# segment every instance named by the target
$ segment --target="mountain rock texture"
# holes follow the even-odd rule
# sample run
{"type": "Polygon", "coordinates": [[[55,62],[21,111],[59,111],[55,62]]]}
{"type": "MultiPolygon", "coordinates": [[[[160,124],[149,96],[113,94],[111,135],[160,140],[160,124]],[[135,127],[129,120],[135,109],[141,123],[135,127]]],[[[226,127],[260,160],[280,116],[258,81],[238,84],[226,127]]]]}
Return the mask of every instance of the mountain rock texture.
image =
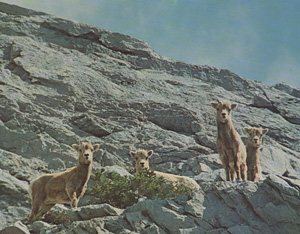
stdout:
{"type": "Polygon", "coordinates": [[[132,37],[11,5],[0,3],[0,227],[0,233],[95,233],[231,233],[299,233],[300,227],[300,90],[287,84],[278,84],[271,87],[259,82],[242,78],[228,70],[207,66],[198,66],[172,60],[155,53],[147,43],[132,37]],[[193,177],[203,189],[191,198],[184,196],[171,200],[143,200],[123,210],[104,204],[86,206],[87,196],[82,198],[79,210],[74,210],[59,205],[53,209],[64,211],[70,222],[50,224],[41,220],[30,226],[24,225],[24,220],[30,212],[30,198],[28,194],[28,185],[31,180],[44,173],[61,171],[77,164],[77,155],[70,146],[81,141],[89,141],[102,144],[95,154],[93,170],[104,169],[126,174],[125,168],[134,166],[128,151],[140,148],[154,151],[151,161],[152,169],[193,177]],[[218,99],[238,103],[238,108],[232,112],[233,123],[243,138],[247,137],[244,127],[257,126],[269,129],[260,152],[261,163],[264,181],[258,183],[248,182],[234,183],[224,181],[225,174],[216,151],[216,137],[217,133],[215,112],[209,103],[218,99]]]}

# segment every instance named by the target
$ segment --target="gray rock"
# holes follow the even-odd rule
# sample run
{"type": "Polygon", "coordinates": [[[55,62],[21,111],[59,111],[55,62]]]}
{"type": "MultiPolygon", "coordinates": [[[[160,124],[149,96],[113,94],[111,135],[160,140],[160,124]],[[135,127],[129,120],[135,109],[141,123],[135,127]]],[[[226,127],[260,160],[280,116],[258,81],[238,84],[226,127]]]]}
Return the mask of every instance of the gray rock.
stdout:
{"type": "Polygon", "coordinates": [[[279,83],[274,86],[274,88],[275,88],[282,91],[287,93],[291,95],[292,96],[299,98],[300,98],[300,90],[297,88],[290,85],[286,83],[279,83]]]}
{"type": "Polygon", "coordinates": [[[182,234],[186,234],[201,233],[207,233],[206,230],[200,227],[194,227],[196,228],[182,229],[178,229],[180,230],[173,232],[175,233],[182,234]]]}
{"type": "Polygon", "coordinates": [[[105,167],[105,171],[103,173],[104,176],[108,174],[109,173],[113,172],[118,174],[122,176],[132,176],[125,168],[115,165],[113,166],[107,166],[105,167]]]}
{"type": "Polygon", "coordinates": [[[254,230],[256,229],[250,227],[246,225],[237,225],[228,229],[228,232],[234,234],[241,234],[239,233],[248,234],[257,234],[262,233],[258,230],[254,230]]]}
{"type": "Polygon", "coordinates": [[[15,223],[13,224],[15,225],[9,226],[5,228],[0,231],[1,234],[28,234],[30,233],[27,227],[21,222],[19,221],[15,223]]]}
{"type": "Polygon", "coordinates": [[[142,232],[139,233],[144,234],[166,234],[166,232],[165,232],[160,228],[154,224],[149,224],[151,225],[140,231],[142,232]]]}
{"type": "MultiPolygon", "coordinates": [[[[125,213],[125,217],[126,219],[129,223],[133,229],[134,230],[138,232],[138,233],[143,231],[144,230],[148,227],[150,227],[152,223],[148,218],[143,215],[141,211],[132,211],[134,212],[129,212],[125,213]]],[[[156,227],[157,226],[153,227],[150,229],[155,229],[154,232],[157,232],[156,227]]]]}
{"type": "Polygon", "coordinates": [[[41,233],[45,230],[50,229],[53,226],[47,223],[42,221],[37,221],[33,223],[32,226],[32,230],[36,233],[41,233]],[[44,230],[42,230],[43,228],[44,230]]]}
{"type": "MultiPolygon", "coordinates": [[[[103,205],[95,207],[83,206],[76,211],[58,206],[54,207],[53,211],[64,212],[73,222],[40,229],[42,233],[81,233],[87,230],[91,233],[202,233],[296,233],[299,228],[299,197],[300,147],[299,89],[282,83],[272,87],[259,82],[245,79],[227,70],[203,65],[193,65],[163,57],[155,53],[147,43],[129,36],[110,32],[102,29],[0,2],[0,199],[0,230],[26,218],[30,211],[30,199],[27,191],[29,182],[41,174],[59,171],[77,165],[77,153],[71,148],[72,144],[84,141],[100,143],[101,149],[95,153],[93,169],[98,170],[105,167],[122,175],[127,175],[125,168],[132,168],[133,161],[128,152],[140,148],[155,151],[149,162],[152,169],[190,176],[201,185],[203,192],[192,197],[185,196],[171,201],[164,200],[142,201],[121,213],[117,209],[103,205]],[[242,137],[247,137],[243,127],[256,126],[270,129],[259,152],[264,180],[258,183],[238,183],[225,182],[225,173],[216,150],[216,137],[217,131],[215,113],[209,102],[224,99],[240,104],[232,114],[234,125],[242,137]]],[[[87,194],[79,205],[84,205],[87,199],[93,199],[87,194]]],[[[89,184],[93,183],[93,175],[89,184]]]]}
{"type": "Polygon", "coordinates": [[[197,200],[192,200],[188,201],[185,207],[185,211],[191,215],[196,217],[203,218],[203,214],[205,209],[206,209],[203,205],[203,200],[202,202],[197,200]]]}
{"type": "Polygon", "coordinates": [[[115,208],[108,204],[101,204],[99,205],[91,205],[87,207],[81,207],[75,212],[80,216],[81,220],[88,220],[93,218],[109,216],[116,216],[120,215],[123,211],[124,210],[115,208]]]}
{"type": "Polygon", "coordinates": [[[7,198],[4,200],[8,201],[8,200],[12,201],[13,199],[17,201],[15,204],[21,204],[23,205],[28,204],[29,200],[28,189],[28,185],[26,182],[22,181],[19,180],[8,173],[0,169],[0,193],[2,198],[7,198]]]}
{"type": "Polygon", "coordinates": [[[173,206],[165,201],[160,201],[146,200],[140,202],[133,206],[126,209],[126,213],[129,212],[141,212],[146,215],[160,227],[167,232],[171,233],[175,233],[177,229],[184,228],[191,228],[196,226],[192,218],[178,213],[175,211],[179,208],[173,206]]]}
{"type": "Polygon", "coordinates": [[[203,172],[193,178],[198,182],[211,182],[222,181],[226,181],[226,177],[224,169],[220,169],[210,172],[203,172]]]}

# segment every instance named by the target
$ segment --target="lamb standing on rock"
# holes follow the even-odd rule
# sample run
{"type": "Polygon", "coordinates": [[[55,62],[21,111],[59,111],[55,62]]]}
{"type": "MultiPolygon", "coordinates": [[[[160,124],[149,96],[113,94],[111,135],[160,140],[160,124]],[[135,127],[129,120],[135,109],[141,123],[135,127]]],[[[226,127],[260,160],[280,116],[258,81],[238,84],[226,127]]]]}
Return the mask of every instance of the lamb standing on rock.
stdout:
{"type": "Polygon", "coordinates": [[[246,158],[247,158],[245,145],[242,141],[240,136],[234,128],[231,117],[231,111],[237,107],[237,104],[231,104],[226,101],[220,101],[216,102],[211,102],[211,106],[217,110],[217,127],[218,131],[217,142],[217,149],[224,168],[225,168],[227,181],[235,181],[235,172],[237,175],[237,179],[241,181],[241,178],[246,181],[247,179],[247,173],[246,158]]]}
{"type": "Polygon", "coordinates": [[[257,182],[260,180],[262,180],[261,167],[259,159],[259,149],[262,143],[262,138],[268,131],[268,129],[256,128],[252,128],[246,127],[245,129],[246,131],[249,135],[247,142],[247,148],[246,146],[247,152],[247,158],[248,176],[248,180],[252,181],[257,182]]]}
{"type": "Polygon", "coordinates": [[[93,156],[93,152],[99,148],[99,144],[92,145],[91,143],[84,142],[79,145],[73,144],[72,146],[79,154],[79,161],[77,166],[70,168],[65,171],[57,173],[43,175],[35,180],[31,182],[29,189],[30,194],[32,199],[32,209],[31,213],[29,217],[29,223],[36,219],[40,218],[47,212],[56,204],[62,204],[70,202],[72,207],[73,208],[77,208],[79,199],[83,196],[85,192],[87,187],[87,183],[90,177],[92,168],[93,156]]]}
{"type": "MultiPolygon", "coordinates": [[[[182,176],[166,173],[155,171],[154,172],[157,176],[162,177],[167,180],[173,182],[174,185],[178,184],[183,185],[193,191],[199,190],[200,186],[192,179],[186,176],[182,176]]],[[[153,151],[151,150],[147,152],[147,151],[140,149],[139,150],[130,152],[131,157],[135,160],[135,168],[137,173],[141,171],[143,169],[149,169],[149,160],[153,153],[153,151]]]]}

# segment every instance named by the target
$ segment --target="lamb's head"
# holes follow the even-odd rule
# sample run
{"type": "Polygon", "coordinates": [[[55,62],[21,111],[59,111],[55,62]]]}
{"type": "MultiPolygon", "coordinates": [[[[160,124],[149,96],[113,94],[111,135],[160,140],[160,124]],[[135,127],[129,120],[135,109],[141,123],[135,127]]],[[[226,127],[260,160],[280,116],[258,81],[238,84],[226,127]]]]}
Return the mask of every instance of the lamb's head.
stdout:
{"type": "Polygon", "coordinates": [[[248,145],[252,146],[253,147],[258,148],[260,147],[262,143],[262,139],[264,135],[268,132],[268,129],[257,128],[253,127],[245,127],[245,129],[249,136],[248,137],[248,145]]]}
{"type": "Polygon", "coordinates": [[[87,142],[82,142],[80,145],[74,144],[72,146],[79,154],[79,163],[82,164],[91,164],[93,160],[93,153],[97,150],[98,150],[100,146],[101,145],[97,144],[92,145],[91,143],[87,142]]]}
{"type": "Polygon", "coordinates": [[[130,155],[135,161],[135,166],[136,172],[138,172],[145,168],[145,169],[149,169],[149,158],[152,156],[153,152],[152,150],[151,150],[147,152],[146,150],[139,149],[136,151],[130,151],[130,155]]]}
{"type": "Polygon", "coordinates": [[[231,104],[227,101],[219,101],[215,102],[211,102],[211,106],[217,110],[217,122],[225,124],[229,122],[231,119],[231,111],[235,109],[237,106],[237,104],[231,104]]]}

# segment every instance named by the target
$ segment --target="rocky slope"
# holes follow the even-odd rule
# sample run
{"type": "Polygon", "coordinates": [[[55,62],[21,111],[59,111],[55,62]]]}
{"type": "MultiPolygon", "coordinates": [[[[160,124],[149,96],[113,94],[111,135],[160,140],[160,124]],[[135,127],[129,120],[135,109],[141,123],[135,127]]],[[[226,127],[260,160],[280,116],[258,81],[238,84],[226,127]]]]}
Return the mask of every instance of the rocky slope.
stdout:
{"type": "Polygon", "coordinates": [[[0,3],[0,192],[0,233],[28,233],[28,228],[36,233],[80,233],[84,230],[90,233],[281,233],[298,233],[300,226],[299,174],[300,170],[300,90],[283,83],[272,87],[259,82],[242,78],[228,70],[205,66],[192,65],[166,58],[155,53],[147,43],[128,36],[11,5],[0,3]],[[128,153],[131,149],[144,148],[155,152],[151,162],[153,169],[194,177],[203,190],[192,198],[182,197],[175,200],[146,200],[124,210],[117,209],[106,204],[86,207],[82,198],[80,210],[74,211],[59,206],[55,209],[66,209],[67,216],[74,222],[56,225],[38,222],[29,228],[20,223],[30,212],[30,200],[27,191],[29,181],[46,172],[59,171],[76,164],[76,153],[72,151],[71,144],[85,140],[101,143],[101,150],[95,154],[94,171],[101,168],[126,173],[124,168],[132,167],[132,161],[128,153]],[[244,126],[258,126],[270,129],[260,153],[263,173],[266,180],[257,184],[250,182],[237,184],[224,181],[224,173],[215,148],[216,131],[215,114],[209,103],[217,99],[226,99],[240,104],[233,114],[233,120],[238,132],[245,137],[244,126]]]}

